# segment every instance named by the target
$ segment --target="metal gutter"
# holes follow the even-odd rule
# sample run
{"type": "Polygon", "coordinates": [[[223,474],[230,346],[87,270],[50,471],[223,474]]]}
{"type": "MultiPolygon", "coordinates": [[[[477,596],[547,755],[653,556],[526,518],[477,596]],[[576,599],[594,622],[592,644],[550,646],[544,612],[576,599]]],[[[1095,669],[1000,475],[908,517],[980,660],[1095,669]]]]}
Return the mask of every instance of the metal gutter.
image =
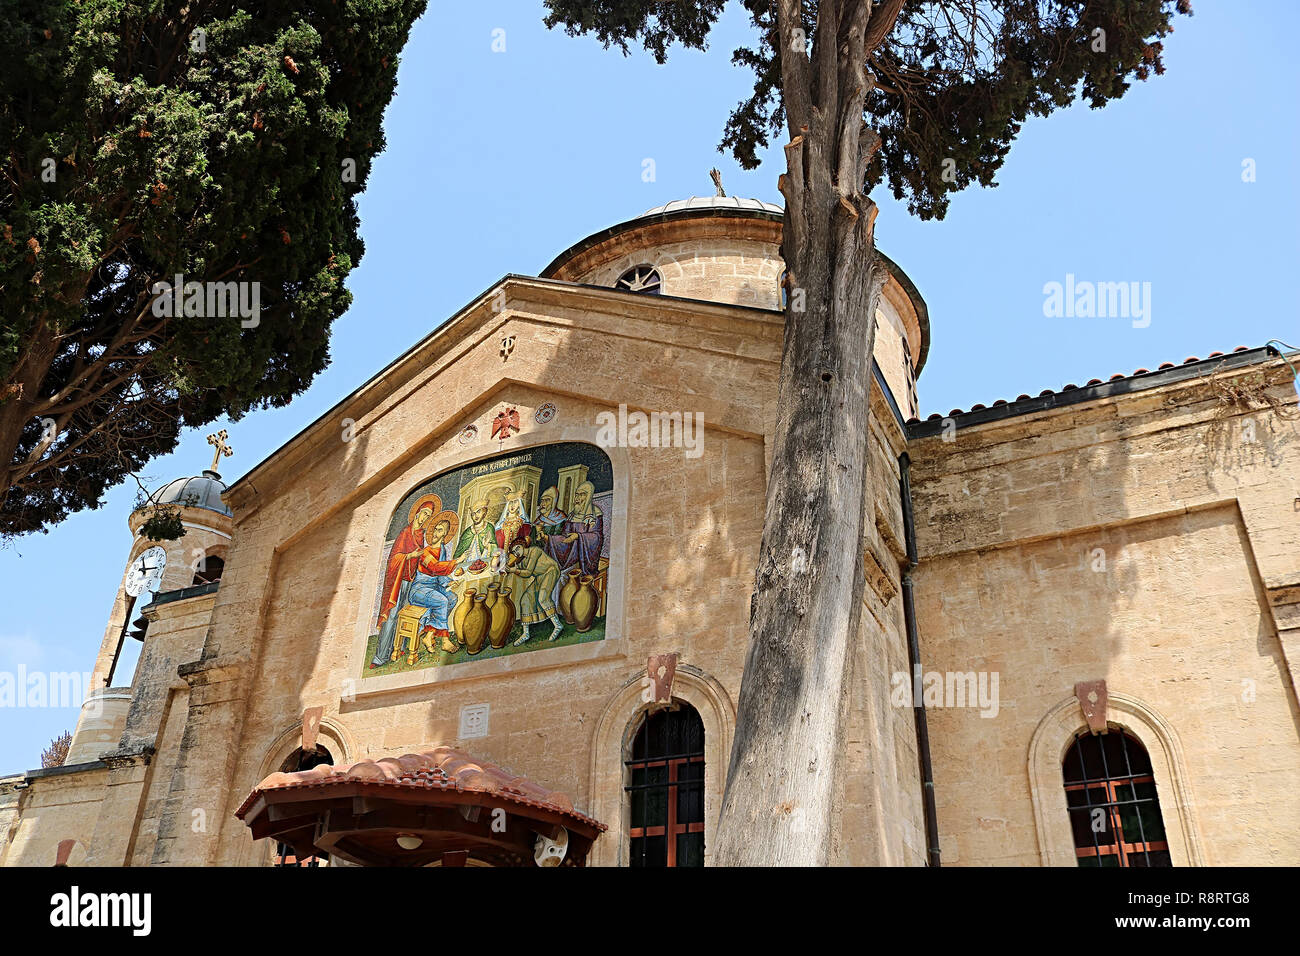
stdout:
{"type": "MultiPolygon", "coordinates": [[[[908,644],[909,675],[915,688],[917,671],[921,666],[918,630],[915,615],[912,573],[918,563],[909,475],[910,458],[904,451],[898,458],[900,474],[900,492],[908,563],[902,575],[903,611],[908,644]]],[[[941,866],[933,771],[929,741],[927,717],[923,697],[914,693],[913,708],[925,821],[927,866],[941,866]]]]}

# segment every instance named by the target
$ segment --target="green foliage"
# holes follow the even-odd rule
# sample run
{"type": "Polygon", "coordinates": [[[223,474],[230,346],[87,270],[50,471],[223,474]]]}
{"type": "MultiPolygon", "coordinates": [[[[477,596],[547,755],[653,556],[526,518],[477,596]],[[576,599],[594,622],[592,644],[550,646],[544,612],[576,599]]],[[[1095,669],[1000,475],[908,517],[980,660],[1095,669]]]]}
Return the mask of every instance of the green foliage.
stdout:
{"type": "MultiPolygon", "coordinates": [[[[973,183],[991,187],[1014,139],[1029,116],[1042,116],[1082,99],[1095,109],[1124,94],[1131,82],[1164,72],[1162,38],[1173,30],[1173,15],[1191,12],[1189,0],[907,0],[889,36],[868,56],[867,68],[877,84],[868,97],[864,119],[882,138],[882,147],[866,174],[866,189],[882,182],[920,218],[942,218],[953,193],[973,183]]],[[[605,46],[641,44],[662,63],[672,42],[702,49],[723,5],[713,0],[546,0],[548,26],[562,25],[570,35],[593,33],[605,46]]],[[[758,166],[758,152],[783,132],[780,56],[774,0],[744,0],[760,43],[734,51],[731,60],[755,73],[754,94],[738,106],[726,123],[720,150],[729,150],[745,169],[758,166]]],[[[815,39],[817,2],[803,2],[805,36],[815,39]]]]}
{"type": "Polygon", "coordinates": [[[157,542],[177,540],[183,536],[185,532],[179,508],[160,506],[153,509],[146,520],[140,526],[138,534],[146,539],[157,542]]]}
{"type": "Polygon", "coordinates": [[[104,491],[153,457],[175,448],[180,430],[261,407],[285,405],[327,365],[330,326],[351,302],[344,283],[364,252],[355,202],[384,143],[381,116],[395,89],[398,56],[427,0],[240,0],[199,4],[160,0],[11,0],[0,23],[0,140],[6,144],[0,171],[0,453],[8,490],[0,507],[0,536],[44,529],[74,511],[99,504],[104,491]],[[156,316],[154,282],[184,280],[259,283],[260,311],[255,325],[238,317],[156,316]],[[355,161],[355,178],[343,175],[347,160],[355,161]]]}
{"type": "Polygon", "coordinates": [[[627,55],[630,43],[639,43],[652,53],[660,65],[666,62],[668,48],[674,41],[690,48],[703,49],[710,29],[727,4],[724,0],[594,0],[545,0],[548,13],[544,21],[548,29],[562,24],[570,37],[593,32],[605,46],[616,45],[627,55]]]}

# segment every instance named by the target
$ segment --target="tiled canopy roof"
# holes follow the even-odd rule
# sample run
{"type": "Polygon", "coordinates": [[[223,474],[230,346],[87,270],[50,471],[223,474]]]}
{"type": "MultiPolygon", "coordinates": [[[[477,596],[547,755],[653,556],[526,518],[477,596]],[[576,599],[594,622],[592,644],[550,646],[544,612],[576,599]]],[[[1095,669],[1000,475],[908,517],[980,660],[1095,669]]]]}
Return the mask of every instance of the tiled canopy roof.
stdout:
{"type": "Polygon", "coordinates": [[[262,793],[292,789],[328,789],[338,785],[355,784],[412,791],[425,790],[454,791],[460,793],[481,793],[492,798],[562,814],[603,832],[606,826],[574,809],[572,802],[565,794],[548,790],[487,761],[451,747],[442,746],[433,750],[342,765],[321,765],[309,770],[290,773],[272,773],[258,784],[235,813],[242,820],[262,793]]]}

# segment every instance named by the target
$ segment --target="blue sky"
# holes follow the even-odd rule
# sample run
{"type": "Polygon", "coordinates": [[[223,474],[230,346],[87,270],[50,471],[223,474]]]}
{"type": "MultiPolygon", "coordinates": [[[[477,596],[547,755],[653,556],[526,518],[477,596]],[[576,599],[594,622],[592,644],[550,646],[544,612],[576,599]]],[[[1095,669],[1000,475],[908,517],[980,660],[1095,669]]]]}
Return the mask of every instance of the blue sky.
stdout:
{"type": "MultiPolygon", "coordinates": [[[[1027,123],[993,189],[962,192],[943,222],[920,222],[882,194],[877,242],[911,277],[930,307],[933,348],[918,385],[923,416],[1186,358],[1279,338],[1300,345],[1295,273],[1300,251],[1300,186],[1295,171],[1300,142],[1291,42],[1300,29],[1300,5],[1284,0],[1199,0],[1165,43],[1167,71],[1099,112],[1080,107],[1027,123]],[[1150,282],[1151,325],[1136,329],[1129,319],[1045,318],[1043,286],[1071,274],[1080,280],[1150,282]],[[1256,182],[1241,180],[1246,159],[1255,160],[1256,182]]],[[[749,32],[742,10],[730,7],[706,53],[675,51],[664,68],[639,51],[627,58],[590,40],[544,30],[540,2],[459,4],[453,23],[436,1],[416,28],[401,65],[399,90],[387,114],[388,150],[378,160],[360,207],[367,254],[351,279],[354,307],[334,328],[332,365],[294,404],[227,425],[236,455],[221,466],[228,481],[248,470],[507,272],[535,274],[570,243],[671,199],[713,194],[707,170],[717,164],[730,194],[778,201],[779,152],[751,173],[716,151],[723,122],[752,82],[728,57],[749,32]],[[505,29],[505,53],[492,52],[492,33],[505,29]],[[641,179],[646,158],[655,160],[655,182],[641,179]]],[[[134,483],[112,490],[102,507],[0,551],[0,670],[89,671],[93,663],[131,541],[126,521],[135,497],[134,483]]],[[[48,740],[76,724],[76,709],[0,709],[0,772],[34,768],[48,740]]],[[[184,437],[178,451],[149,465],[150,485],[201,471],[212,458],[204,437],[215,425],[184,437]]]]}

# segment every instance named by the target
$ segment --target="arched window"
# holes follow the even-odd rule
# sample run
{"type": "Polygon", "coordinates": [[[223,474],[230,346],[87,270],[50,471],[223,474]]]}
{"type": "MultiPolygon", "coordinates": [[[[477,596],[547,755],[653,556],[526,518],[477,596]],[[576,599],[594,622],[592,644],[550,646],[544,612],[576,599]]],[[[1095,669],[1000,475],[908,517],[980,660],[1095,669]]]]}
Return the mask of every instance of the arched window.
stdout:
{"type": "Polygon", "coordinates": [[[204,585],[219,582],[224,571],[224,558],[216,556],[205,557],[200,565],[196,567],[193,579],[192,586],[204,585]]]}
{"type": "Polygon", "coordinates": [[[628,270],[620,276],[615,285],[618,290],[644,294],[661,294],[661,278],[654,266],[643,264],[628,270]]]}
{"type": "Polygon", "coordinates": [[[916,381],[914,376],[915,372],[908,342],[905,336],[902,340],[903,361],[907,391],[907,399],[910,411],[916,411],[916,381]]]}
{"type": "Polygon", "coordinates": [[[625,789],[630,798],[629,861],[633,867],[704,866],[704,794],[705,746],[703,721],[690,705],[678,702],[671,708],[645,714],[633,736],[630,758],[624,762],[627,769],[625,789]]]}
{"type": "Polygon", "coordinates": [[[789,299],[787,285],[788,269],[783,269],[778,278],[779,298],[781,310],[786,309],[789,299]]]}
{"type": "Polygon", "coordinates": [[[1086,732],[1078,735],[1063,759],[1063,776],[1078,865],[1106,867],[1168,867],[1172,865],[1150,758],[1139,740],[1116,728],[1098,736],[1086,732]]]}
{"type": "MultiPolygon", "coordinates": [[[[281,764],[280,771],[286,773],[293,773],[311,769],[322,764],[333,765],[334,761],[329,750],[318,744],[312,751],[304,751],[300,746],[281,764]]],[[[278,843],[274,865],[278,867],[319,867],[328,863],[328,856],[316,856],[301,858],[296,857],[292,848],[287,843],[278,843]]]]}

